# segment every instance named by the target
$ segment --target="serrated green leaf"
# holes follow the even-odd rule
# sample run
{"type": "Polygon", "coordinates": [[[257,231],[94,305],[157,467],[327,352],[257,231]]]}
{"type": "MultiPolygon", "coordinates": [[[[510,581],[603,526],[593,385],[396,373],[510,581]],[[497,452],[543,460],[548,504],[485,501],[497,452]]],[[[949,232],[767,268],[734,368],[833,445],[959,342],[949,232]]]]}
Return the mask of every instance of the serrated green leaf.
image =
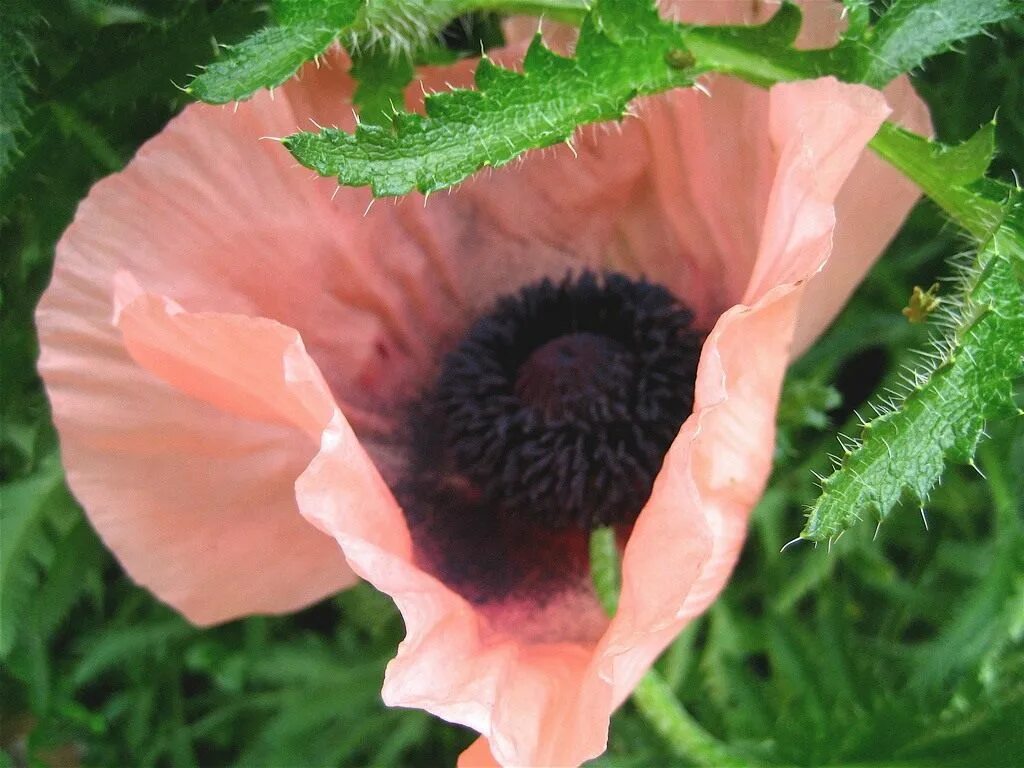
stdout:
{"type": "Polygon", "coordinates": [[[250,97],[257,89],[274,87],[286,81],[307,61],[321,54],[355,19],[365,0],[276,0],[273,7],[279,25],[261,30],[237,45],[230,47],[224,57],[212,63],[187,86],[186,90],[197,98],[210,103],[224,103],[250,97]]]}
{"type": "Polygon", "coordinates": [[[868,29],[859,26],[847,34],[844,46],[859,48],[861,65],[858,79],[874,87],[882,87],[898,75],[919,66],[925,58],[948,50],[958,41],[981,32],[985,26],[1012,18],[1024,10],[1019,0],[894,0],[876,24],[868,29]]]}
{"type": "Polygon", "coordinates": [[[351,0],[273,0],[272,5],[274,16],[281,26],[294,26],[314,22],[319,22],[329,26],[341,27],[350,24],[364,3],[351,0]]]}
{"type": "Polygon", "coordinates": [[[503,69],[484,57],[476,72],[476,90],[459,89],[427,97],[427,116],[404,113],[395,116],[395,133],[373,125],[360,126],[353,135],[334,129],[291,135],[285,145],[302,164],[347,186],[370,186],[375,196],[401,195],[415,189],[426,193],[458,183],[482,167],[499,167],[526,151],[569,140],[577,126],[622,117],[631,98],[690,84],[698,74],[711,71],[726,72],[761,85],[829,74],[844,75],[850,68],[842,53],[831,50],[804,51],[793,48],[803,18],[798,7],[787,2],[762,26],[689,26],[660,20],[652,1],[597,0],[583,22],[574,58],[563,58],[546,49],[538,38],[530,47],[521,73],[503,69]]]}
{"type": "Polygon", "coordinates": [[[299,133],[285,139],[285,145],[300,162],[325,176],[336,176],[343,185],[370,185],[375,196],[402,195],[415,188],[425,193],[458,183],[482,166],[501,166],[527,150],[567,141],[578,125],[621,117],[631,97],[691,82],[689,71],[672,66],[665,57],[684,48],[678,26],[661,21],[651,2],[602,1],[583,24],[575,59],[564,58],[549,51],[537,37],[529,48],[521,73],[506,70],[483,58],[476,71],[477,90],[456,90],[427,97],[426,116],[402,113],[395,116],[395,133],[373,125],[359,125],[354,135],[330,128],[317,133],[299,133]]]}
{"type": "MultiPolygon", "coordinates": [[[[660,21],[650,2],[628,3],[623,0],[597,0],[583,23],[575,59],[556,57],[537,41],[531,46],[522,74],[509,72],[482,60],[476,75],[476,91],[456,90],[427,99],[427,117],[405,114],[395,116],[396,134],[368,124],[350,135],[336,129],[290,136],[284,144],[302,164],[349,186],[370,186],[376,196],[401,195],[415,188],[425,193],[456,184],[482,167],[502,165],[526,151],[567,140],[579,125],[621,117],[630,98],[690,83],[697,74],[714,71],[730,74],[761,85],[831,74],[849,82],[878,81],[884,65],[908,67],[990,23],[1014,15],[1020,0],[984,0],[977,14],[949,6],[952,0],[896,1],[876,26],[870,26],[870,4],[859,0],[849,2],[850,27],[846,38],[835,48],[809,51],[793,48],[802,20],[798,7],[786,1],[768,22],[760,26],[690,26],[660,21]]],[[[972,224],[991,232],[1001,200],[989,203],[973,192],[951,202],[955,205],[975,204],[972,224]]],[[[965,166],[957,169],[957,181],[972,171],[985,137],[951,157],[965,166]]],[[[897,145],[899,130],[887,124],[882,131],[897,145]]],[[[875,147],[899,168],[899,158],[883,152],[884,137],[875,147]]],[[[939,178],[936,189],[962,187],[939,178]]],[[[938,164],[931,163],[924,173],[933,173],[938,164]]]]}
{"type": "Polygon", "coordinates": [[[822,482],[822,493],[811,510],[801,537],[817,541],[830,541],[870,513],[883,521],[906,493],[923,503],[941,476],[946,461],[970,462],[982,435],[987,420],[1014,412],[1014,379],[1021,374],[1024,357],[1024,205],[1019,191],[1008,205],[1007,219],[982,246],[964,285],[947,340],[937,348],[943,351],[931,370],[916,375],[913,387],[898,406],[865,425],[860,445],[846,453],[838,470],[822,482]]]}
{"type": "Polygon", "coordinates": [[[259,89],[276,87],[286,81],[306,62],[321,54],[341,36],[350,50],[357,53],[365,43],[376,49],[387,50],[390,56],[408,55],[454,18],[474,10],[487,10],[542,14],[566,20],[577,19],[586,8],[586,0],[375,0],[275,0],[272,7],[277,24],[263,29],[229,49],[222,58],[212,63],[187,86],[186,91],[202,101],[219,104],[248,98],[259,89]]]}

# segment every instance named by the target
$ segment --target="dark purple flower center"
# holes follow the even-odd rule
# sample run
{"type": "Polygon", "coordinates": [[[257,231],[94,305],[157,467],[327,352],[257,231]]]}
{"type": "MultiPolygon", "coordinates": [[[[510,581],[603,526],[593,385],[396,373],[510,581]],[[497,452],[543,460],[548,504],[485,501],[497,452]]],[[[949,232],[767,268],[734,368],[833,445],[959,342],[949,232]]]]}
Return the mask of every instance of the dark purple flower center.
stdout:
{"type": "Polygon", "coordinates": [[[573,528],[587,530],[607,524],[631,524],[647,499],[667,449],[692,408],[694,376],[703,335],[691,327],[694,315],[661,286],[614,273],[600,278],[590,272],[556,283],[544,279],[498,301],[496,308],[473,325],[459,346],[445,360],[431,399],[438,416],[439,447],[457,473],[473,489],[491,515],[503,515],[556,529],[573,528]]]}
{"type": "Polygon", "coordinates": [[[587,537],[594,526],[631,524],[646,501],[665,454],[692,407],[695,372],[704,334],[692,328],[692,314],[661,286],[615,274],[599,277],[588,271],[575,278],[531,284],[499,300],[491,313],[479,319],[444,361],[434,387],[410,412],[411,469],[396,487],[421,564],[473,603],[484,604],[517,596],[540,603],[568,588],[589,588],[587,537]]]}

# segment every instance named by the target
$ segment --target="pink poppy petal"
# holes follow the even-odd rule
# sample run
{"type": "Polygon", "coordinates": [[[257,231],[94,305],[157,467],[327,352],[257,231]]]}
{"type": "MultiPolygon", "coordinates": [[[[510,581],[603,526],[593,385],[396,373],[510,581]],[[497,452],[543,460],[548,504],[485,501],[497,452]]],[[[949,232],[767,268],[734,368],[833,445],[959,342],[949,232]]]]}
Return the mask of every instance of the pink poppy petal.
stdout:
{"type": "Polygon", "coordinates": [[[868,141],[889,111],[882,96],[873,90],[826,79],[779,85],[770,90],[770,136],[778,165],[768,200],[760,247],[743,303],[723,314],[704,346],[696,385],[694,415],[687,421],[673,446],[627,546],[623,564],[623,598],[607,638],[615,665],[624,671],[616,683],[616,702],[625,697],[650,663],[687,620],[703,611],[725,584],[741,548],[749,515],[769,475],[774,444],[774,413],[806,281],[818,271],[830,253],[835,198],[868,141]],[[686,567],[693,569],[696,558],[691,551],[666,552],[665,541],[688,542],[686,510],[700,510],[711,533],[711,546],[695,577],[687,579],[686,567]],[[660,579],[651,562],[666,562],[679,571],[660,579]]]}
{"type": "Polygon", "coordinates": [[[316,440],[336,407],[319,370],[307,353],[297,332],[273,320],[220,313],[189,313],[168,298],[145,293],[128,273],[122,272],[116,276],[114,324],[121,330],[124,346],[134,361],[179,391],[243,418],[295,427],[316,440]]]}
{"type": "Polygon", "coordinates": [[[353,583],[354,576],[332,540],[307,526],[296,509],[293,483],[315,451],[313,414],[323,414],[325,391],[292,333],[270,336],[262,323],[245,318],[200,322],[163,299],[140,294],[128,279],[121,279],[120,330],[110,323],[111,309],[100,290],[80,291],[58,280],[38,309],[42,353],[39,368],[46,382],[60,436],[68,482],[106,542],[132,577],[198,624],[208,624],[247,614],[293,610],[353,583]],[[265,374],[275,351],[281,371],[287,363],[291,398],[254,387],[254,373],[238,365],[245,341],[254,341],[245,352],[261,352],[265,374]],[[187,393],[176,392],[130,358],[126,347],[187,393]],[[211,356],[220,360],[223,370],[210,372],[211,356]],[[217,408],[231,402],[237,417],[217,408]]]}
{"type": "MultiPolygon", "coordinates": [[[[575,141],[575,151],[559,146],[542,159],[528,157],[520,164],[470,179],[451,195],[430,197],[426,214],[441,250],[450,258],[456,282],[463,276],[458,295],[472,297],[474,311],[482,311],[511,284],[586,268],[610,269],[647,277],[665,285],[690,305],[702,324],[710,325],[723,310],[744,298],[755,263],[774,263],[759,255],[769,203],[768,197],[775,166],[773,139],[768,129],[768,93],[733,78],[708,78],[709,97],[695,91],[676,91],[638,103],[639,120],[627,119],[620,128],[585,128],[575,141]]],[[[898,191],[893,210],[878,228],[846,225],[837,233],[864,231],[854,255],[863,267],[840,280],[821,280],[835,287],[831,308],[838,309],[862,271],[878,254],[893,228],[915,192],[891,172],[883,172],[871,156],[852,157],[870,167],[849,181],[851,189],[841,198],[859,209],[879,196],[863,194],[873,171],[898,191]]],[[[468,64],[455,71],[425,71],[422,79],[427,90],[442,86],[441,79],[468,82],[468,64]]],[[[842,122],[841,109],[831,111],[831,91],[822,85],[816,95],[823,119],[842,122]]],[[[910,90],[898,91],[900,108],[922,115],[925,107],[910,90]]],[[[821,178],[820,195],[835,194],[821,178]]],[[[767,285],[780,277],[767,275],[767,285]]]]}
{"type": "Polygon", "coordinates": [[[880,93],[870,88],[843,84],[832,77],[813,81],[777,85],[772,90],[770,137],[779,158],[779,165],[789,177],[776,184],[769,198],[757,259],[743,299],[749,303],[777,284],[806,278],[822,267],[829,253],[835,217],[834,201],[868,142],[891,111],[880,93]],[[819,142],[812,161],[806,145],[812,141],[819,142]]]}
{"type": "Polygon", "coordinates": [[[459,757],[457,764],[458,768],[497,768],[498,764],[494,758],[486,738],[480,737],[469,746],[459,757]]]}
{"type": "MultiPolygon", "coordinates": [[[[441,252],[449,259],[459,296],[468,302],[472,317],[490,309],[496,297],[510,292],[514,287],[546,277],[562,278],[568,271],[615,268],[636,274],[643,266],[630,262],[629,254],[646,253],[639,240],[656,238],[663,227],[656,222],[649,236],[643,198],[650,155],[643,132],[604,125],[585,129],[573,141],[574,147],[560,146],[533,153],[499,170],[486,169],[462,183],[450,194],[433,194],[424,203],[424,217],[441,252]]],[[[471,85],[476,61],[466,61],[452,67],[421,69],[418,82],[407,91],[407,101],[412,109],[422,109],[422,94],[471,85]]],[[[503,66],[516,68],[526,47],[522,44],[488,54],[503,66]]]]}
{"type": "Polygon", "coordinates": [[[616,705],[627,698],[641,676],[685,624],[705,610],[725,586],[745,539],[747,518],[759,498],[770,471],[774,439],[774,415],[802,287],[782,285],[751,307],[736,307],[721,318],[703,349],[697,385],[695,410],[671,448],[648,503],[637,522],[623,557],[623,589],[618,613],[604,641],[616,705]]]}
{"type": "Polygon", "coordinates": [[[710,97],[696,91],[677,92],[643,101],[641,127],[647,134],[652,153],[650,190],[654,200],[645,208],[655,210],[664,232],[662,246],[650,243],[645,271],[684,298],[707,327],[725,309],[741,299],[757,256],[769,194],[776,171],[776,160],[766,128],[769,117],[769,94],[732,78],[709,78],[710,97]]]}
{"type": "Polygon", "coordinates": [[[726,583],[744,540],[747,516],[758,499],[770,470],[776,401],[802,299],[809,281],[829,254],[833,216],[832,205],[857,156],[888,111],[880,96],[869,89],[828,80],[777,86],[770,91],[772,136],[781,165],[770,195],[762,245],[746,293],[757,301],[750,307],[738,306],[722,316],[704,347],[697,384],[695,410],[670,451],[649,502],[630,537],[623,564],[624,582],[619,611],[605,640],[617,676],[615,702],[625,699],[643,672],[689,619],[705,610],[726,583]],[[666,552],[665,541],[691,541],[678,507],[701,509],[714,541],[704,563],[686,551],[666,552]],[[665,579],[650,564],[665,561],[699,567],[700,577],[686,581],[682,565],[665,579]],[[689,484],[677,476],[689,473],[689,484]],[[669,512],[659,505],[666,498],[669,512]],[[821,113],[826,99],[831,105],[821,113]]]}
{"type": "MultiPolygon", "coordinates": [[[[381,467],[394,477],[402,470],[393,443],[394,405],[415,393],[436,363],[436,342],[463,318],[443,253],[434,246],[415,206],[385,206],[364,220],[370,196],[363,190],[341,190],[298,166],[279,145],[261,137],[284,136],[312,122],[353,126],[347,59],[337,51],[271,96],[263,93],[235,108],[192,105],[141,149],[127,168],[95,185],[59,244],[53,278],[37,312],[41,343],[40,370],[51,398],[70,484],[97,528],[134,577],[197,622],[210,623],[246,613],[295,609],[352,582],[334,543],[312,532],[295,507],[293,485],[316,448],[302,432],[320,435],[319,414],[273,413],[282,403],[245,400],[245,386],[222,388],[204,378],[200,392],[193,377],[172,381],[184,391],[173,390],[133,362],[113,325],[115,274],[125,270],[155,294],[170,297],[166,306],[271,318],[298,331],[334,395],[381,467]],[[261,557],[243,554],[275,538],[307,563],[305,579],[298,567],[277,576],[261,557]],[[230,553],[234,560],[209,558],[213,546],[230,553]]],[[[135,355],[162,375],[166,348],[145,349],[126,325],[135,355]]],[[[248,360],[234,358],[231,375],[244,377],[248,360]]],[[[247,374],[258,382],[267,370],[247,374]]],[[[132,324],[135,313],[118,317],[132,324]]]]}
{"type": "MultiPolygon", "coordinates": [[[[337,419],[323,434],[321,452],[296,484],[300,510],[314,525],[336,537],[354,571],[394,599],[406,622],[407,635],[388,668],[382,695],[388,705],[421,707],[444,718],[492,734],[499,754],[530,755],[525,764],[561,764],[563,752],[552,752],[544,712],[556,714],[577,704],[577,684],[591,657],[586,649],[573,643],[540,643],[525,645],[506,633],[498,632],[469,603],[414,564],[410,536],[401,510],[393,500],[386,504],[365,505],[363,488],[368,484],[379,490],[384,487],[347,423],[337,419]]],[[[554,738],[564,739],[566,734],[556,731],[554,738]]]]}
{"type": "MultiPolygon", "coordinates": [[[[571,148],[561,146],[525,158],[522,162],[468,179],[452,195],[431,195],[425,210],[441,251],[448,254],[461,296],[469,297],[476,314],[485,310],[512,286],[583,269],[612,270],[649,278],[665,285],[689,305],[705,327],[740,298],[755,259],[771,175],[771,150],[765,129],[768,94],[743,83],[720,78],[711,99],[695,91],[676,91],[640,102],[638,119],[629,118],[618,125],[583,128],[571,148]]],[[[426,70],[421,74],[425,91],[443,88],[445,80],[457,85],[468,82],[470,66],[454,70],[426,70]]],[[[514,50],[494,54],[499,61],[514,61],[514,50]]]]}
{"type": "MultiPolygon", "coordinates": [[[[897,232],[911,209],[921,196],[920,190],[899,172],[872,152],[862,154],[836,199],[836,222],[831,256],[821,272],[811,279],[803,299],[793,349],[793,357],[798,356],[816,339],[840,311],[848,298],[897,232]]],[[[932,135],[932,125],[926,106],[913,89],[908,77],[901,75],[882,92],[893,111],[890,120],[922,135],[932,135]]]]}
{"type": "MultiPolygon", "coordinates": [[[[782,4],[782,0],[659,0],[658,5],[664,17],[691,24],[714,25],[748,25],[764,23],[776,13],[782,4]]],[[[797,48],[816,48],[829,47],[837,41],[839,32],[844,26],[843,16],[844,6],[837,0],[794,0],[803,14],[803,23],[797,41],[797,48]]]]}
{"type": "Polygon", "coordinates": [[[271,95],[263,93],[236,108],[192,105],[142,148],[125,171],[103,180],[92,189],[63,240],[56,275],[75,273],[79,289],[89,282],[107,289],[115,271],[127,268],[150,291],[168,296],[193,311],[207,310],[270,317],[298,330],[348,416],[367,439],[390,432],[394,425],[389,408],[407,395],[412,382],[424,379],[435,362],[434,339],[449,328],[453,294],[442,255],[419,241],[428,237],[412,208],[383,205],[364,218],[371,197],[366,190],[341,189],[301,167],[272,138],[320,123],[353,127],[352,111],[345,101],[352,90],[345,56],[335,52],[271,95]]]}

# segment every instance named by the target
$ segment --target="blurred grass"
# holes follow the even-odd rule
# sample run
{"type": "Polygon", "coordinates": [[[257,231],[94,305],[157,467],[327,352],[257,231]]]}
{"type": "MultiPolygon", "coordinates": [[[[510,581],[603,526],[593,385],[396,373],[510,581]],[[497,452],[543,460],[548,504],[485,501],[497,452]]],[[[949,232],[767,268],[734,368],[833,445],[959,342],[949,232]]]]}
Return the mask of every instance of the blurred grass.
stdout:
{"type": "MultiPolygon", "coordinates": [[[[125,579],[63,488],[55,462],[56,442],[33,364],[37,351],[30,315],[49,274],[54,244],[92,182],[117,168],[183,104],[179,83],[221,43],[237,40],[263,22],[262,6],[255,2],[53,0],[39,5],[25,32],[31,41],[24,131],[11,166],[0,178],[0,481],[4,568],[19,568],[20,597],[0,607],[7,654],[0,669],[0,765],[406,765],[451,765],[473,735],[417,712],[385,709],[378,698],[384,665],[402,636],[401,622],[388,600],[363,585],[291,617],[255,618],[200,632],[125,579]]],[[[1024,765],[1024,479],[1024,428],[1019,421],[994,425],[978,462],[987,479],[968,467],[953,470],[927,507],[928,531],[916,509],[903,509],[877,534],[868,526],[854,530],[832,548],[778,550],[800,530],[804,506],[816,496],[811,470],[822,470],[837,447],[833,429],[849,428],[853,410],[894,373],[927,333],[899,316],[912,287],[951,274],[949,259],[967,244],[927,201],[917,208],[900,235],[825,339],[793,368],[786,384],[775,476],[759,508],[737,573],[721,600],[666,653],[659,665],[689,710],[716,736],[786,765],[1024,765]]],[[[997,174],[1007,178],[1024,163],[1024,24],[1016,22],[964,44],[962,53],[937,56],[916,77],[943,140],[962,140],[999,110],[997,174]]],[[[594,766],[638,766],[675,764],[629,705],[614,719],[609,750],[594,766]]]]}

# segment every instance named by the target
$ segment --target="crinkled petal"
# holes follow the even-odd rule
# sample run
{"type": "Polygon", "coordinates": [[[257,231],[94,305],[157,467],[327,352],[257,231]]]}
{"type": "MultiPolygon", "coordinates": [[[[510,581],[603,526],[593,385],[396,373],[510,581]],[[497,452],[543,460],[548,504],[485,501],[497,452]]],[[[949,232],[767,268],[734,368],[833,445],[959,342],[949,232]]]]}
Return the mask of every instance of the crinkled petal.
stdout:
{"type": "Polygon", "coordinates": [[[642,673],[686,621],[704,610],[725,584],[741,548],[748,515],[762,491],[771,467],[776,403],[807,281],[818,272],[829,255],[835,218],[834,201],[869,140],[890,111],[881,94],[866,87],[845,85],[829,77],[815,81],[779,85],[770,90],[769,134],[777,167],[771,186],[757,256],[742,302],[721,316],[702,351],[695,393],[695,409],[667,456],[648,505],[642,513],[623,555],[623,593],[618,613],[606,638],[616,666],[624,670],[615,680],[617,702],[626,697],[642,673]],[[660,578],[651,565],[656,551],[660,563],[693,562],[694,554],[675,547],[690,546],[686,513],[701,513],[712,538],[697,578],[687,580],[683,573],[660,578]]]}
{"type": "MultiPolygon", "coordinates": [[[[826,265],[810,282],[802,300],[792,355],[797,357],[817,338],[840,311],[853,291],[890,242],[921,195],[920,189],[893,167],[872,152],[865,152],[844,184],[836,200],[836,224],[831,255],[826,265]]],[[[914,90],[908,77],[900,76],[882,92],[893,111],[888,119],[921,135],[932,135],[932,125],[926,106],[914,90]]]]}
{"type": "Polygon", "coordinates": [[[43,352],[40,363],[60,433],[68,481],[103,537],[133,578],[197,623],[207,624],[251,613],[292,611],[352,583],[355,578],[332,540],[309,527],[297,512],[292,483],[312,457],[332,399],[294,331],[269,321],[230,315],[189,315],[167,299],[142,293],[130,275],[120,274],[115,298],[109,300],[97,286],[78,293],[64,287],[60,276],[38,310],[43,352]]]}
{"type": "MultiPolygon", "coordinates": [[[[144,146],[125,170],[100,182],[90,192],[58,246],[53,278],[36,312],[41,344],[39,368],[51,400],[69,483],[101,535],[134,578],[196,622],[211,623],[250,613],[293,610],[347,586],[354,578],[333,541],[310,528],[296,508],[293,483],[315,453],[324,423],[298,403],[287,413],[277,395],[257,392],[266,373],[231,346],[235,333],[259,338],[268,326],[244,319],[217,326],[219,336],[198,341],[209,325],[190,329],[194,343],[175,350],[185,336],[184,317],[170,303],[164,308],[176,334],[159,339],[151,334],[173,330],[168,324],[136,325],[159,316],[156,304],[144,312],[124,295],[115,328],[115,276],[124,269],[149,290],[191,310],[266,316],[298,329],[311,354],[330,371],[330,388],[385,462],[393,417],[388,408],[398,395],[390,382],[408,383],[434,363],[420,330],[439,314],[426,288],[412,318],[409,286],[432,286],[439,283],[400,223],[376,238],[389,257],[376,260],[359,225],[368,198],[355,190],[344,206],[331,203],[332,184],[315,181],[276,144],[260,137],[287,135],[314,112],[324,122],[352,121],[341,99],[351,88],[344,59],[335,56],[330,64],[270,96],[263,94],[236,110],[193,105],[144,146]],[[215,377],[197,374],[213,353],[230,366],[215,377]],[[197,359],[175,362],[169,376],[167,354],[185,350],[197,359]]],[[[303,377],[303,354],[286,357],[296,376],[303,377]]]]}

